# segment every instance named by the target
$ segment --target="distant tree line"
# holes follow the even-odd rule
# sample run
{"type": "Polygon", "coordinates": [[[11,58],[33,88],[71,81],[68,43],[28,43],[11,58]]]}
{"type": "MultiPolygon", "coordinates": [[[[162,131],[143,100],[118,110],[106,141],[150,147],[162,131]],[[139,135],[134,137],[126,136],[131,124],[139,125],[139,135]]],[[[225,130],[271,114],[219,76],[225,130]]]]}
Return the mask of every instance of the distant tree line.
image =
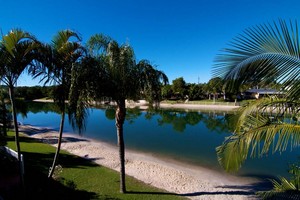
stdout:
{"type": "MultiPolygon", "coordinates": [[[[280,89],[280,84],[277,84],[276,81],[259,83],[253,83],[245,84],[241,85],[239,90],[233,91],[226,89],[224,82],[220,77],[211,78],[207,83],[187,83],[182,76],[173,80],[172,84],[162,85],[161,92],[162,100],[202,100],[206,99],[210,100],[217,99],[222,99],[228,101],[234,101],[239,93],[243,92],[251,88],[275,88],[280,89]]],[[[48,98],[53,99],[56,86],[19,86],[15,88],[15,94],[16,98],[27,100],[31,100],[44,98],[48,98]]],[[[139,99],[145,98],[141,92],[139,99]]],[[[6,88],[6,86],[1,86],[2,88],[6,88]]]]}
{"type": "Polygon", "coordinates": [[[17,98],[22,98],[25,100],[31,100],[44,98],[51,97],[53,92],[54,86],[34,86],[30,87],[26,86],[19,87],[21,86],[17,87],[16,86],[15,94],[17,98]]]}
{"type": "Polygon", "coordinates": [[[219,77],[215,77],[210,79],[207,83],[186,83],[183,77],[180,77],[173,80],[172,83],[164,86],[162,86],[162,98],[170,100],[202,100],[206,99],[211,100],[222,99],[226,101],[233,101],[239,97],[241,93],[251,88],[273,88],[280,89],[281,85],[275,82],[275,80],[262,82],[252,82],[241,84],[240,88],[234,90],[230,88],[226,87],[225,81],[219,77]]]}

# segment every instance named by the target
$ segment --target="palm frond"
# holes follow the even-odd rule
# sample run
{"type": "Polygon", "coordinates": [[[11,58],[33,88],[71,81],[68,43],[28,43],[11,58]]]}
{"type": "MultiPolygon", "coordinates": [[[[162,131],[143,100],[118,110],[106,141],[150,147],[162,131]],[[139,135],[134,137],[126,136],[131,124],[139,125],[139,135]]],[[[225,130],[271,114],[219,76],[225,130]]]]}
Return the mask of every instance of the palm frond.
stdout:
{"type": "Polygon", "coordinates": [[[274,23],[273,26],[270,24],[266,24],[254,27],[246,30],[243,35],[239,35],[231,44],[231,48],[224,49],[222,54],[221,54],[216,57],[216,64],[213,71],[214,76],[221,76],[226,80],[231,82],[231,86],[235,87],[245,82],[253,80],[260,81],[273,78],[284,85],[289,97],[296,99],[298,94],[297,89],[299,85],[300,64],[299,53],[300,45],[299,47],[298,27],[296,21],[293,25],[291,21],[289,25],[284,21],[279,19],[279,24],[274,23]]]}
{"type": "Polygon", "coordinates": [[[106,53],[106,51],[108,47],[109,43],[113,41],[113,39],[108,36],[101,34],[96,34],[92,36],[91,37],[87,42],[87,46],[89,53],[93,56],[98,57],[106,53]]]}
{"type": "Polygon", "coordinates": [[[82,41],[81,40],[81,38],[78,33],[75,32],[70,30],[62,30],[57,33],[52,40],[52,42],[53,48],[57,50],[58,51],[63,51],[63,50],[67,44],[68,45],[71,41],[73,37],[76,40],[72,42],[82,41]]]}
{"type": "Polygon", "coordinates": [[[275,180],[273,179],[269,181],[271,181],[273,185],[273,189],[269,191],[266,191],[258,192],[258,195],[264,199],[299,199],[300,197],[300,187],[299,189],[300,183],[300,170],[298,165],[295,164],[291,165],[290,164],[290,168],[289,172],[292,176],[289,180],[283,177],[279,177],[279,180],[275,180]]]}
{"type": "Polygon", "coordinates": [[[241,166],[246,159],[249,153],[253,157],[259,156],[260,157],[268,153],[272,149],[272,153],[285,151],[289,145],[291,149],[300,146],[300,125],[294,124],[269,124],[264,122],[266,121],[259,122],[259,119],[254,120],[254,118],[250,118],[258,125],[241,134],[233,135],[225,139],[224,143],[216,149],[220,165],[227,171],[237,171],[241,166]],[[262,124],[262,126],[258,126],[262,124]]]}

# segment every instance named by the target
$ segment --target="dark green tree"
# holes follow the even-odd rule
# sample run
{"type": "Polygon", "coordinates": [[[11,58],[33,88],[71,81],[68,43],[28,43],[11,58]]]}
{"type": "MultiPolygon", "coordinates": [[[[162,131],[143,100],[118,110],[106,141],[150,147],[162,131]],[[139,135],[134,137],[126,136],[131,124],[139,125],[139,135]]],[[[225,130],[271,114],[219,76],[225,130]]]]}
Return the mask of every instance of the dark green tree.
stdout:
{"type": "Polygon", "coordinates": [[[215,77],[211,79],[210,79],[208,83],[207,83],[209,90],[213,95],[213,99],[215,102],[217,95],[218,97],[218,94],[222,93],[223,89],[223,80],[219,77],[215,77]]]}
{"type": "Polygon", "coordinates": [[[175,95],[177,95],[181,98],[179,99],[184,99],[184,98],[186,94],[186,83],[184,79],[182,78],[184,77],[179,77],[172,81],[172,89],[175,95]]]}
{"type": "Polygon", "coordinates": [[[172,86],[168,84],[162,87],[162,98],[166,99],[170,99],[173,93],[172,86]]]}
{"type": "Polygon", "coordinates": [[[188,91],[189,100],[200,100],[205,98],[205,94],[203,84],[189,84],[187,85],[188,91]]]}

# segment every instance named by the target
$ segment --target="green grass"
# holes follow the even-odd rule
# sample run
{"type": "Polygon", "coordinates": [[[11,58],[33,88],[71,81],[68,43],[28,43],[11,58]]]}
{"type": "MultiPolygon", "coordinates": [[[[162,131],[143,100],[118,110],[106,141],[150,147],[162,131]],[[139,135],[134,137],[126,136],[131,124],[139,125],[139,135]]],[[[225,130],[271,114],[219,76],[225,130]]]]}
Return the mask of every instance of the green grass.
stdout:
{"type": "MultiPolygon", "coordinates": [[[[55,180],[48,180],[47,177],[48,169],[51,164],[55,152],[55,148],[51,146],[25,136],[21,136],[21,149],[24,156],[25,164],[25,176],[26,192],[25,194],[27,199],[108,199],[110,200],[125,199],[131,200],[136,199],[148,200],[153,199],[173,199],[185,199],[183,197],[152,187],[133,178],[128,176],[126,177],[127,193],[122,195],[119,191],[119,173],[110,169],[97,165],[90,161],[62,151],[59,158],[59,163],[62,167],[62,171],[58,174],[58,178],[55,180]]],[[[6,145],[11,148],[15,149],[14,137],[12,132],[9,132],[8,136],[6,139],[6,145]]]]}

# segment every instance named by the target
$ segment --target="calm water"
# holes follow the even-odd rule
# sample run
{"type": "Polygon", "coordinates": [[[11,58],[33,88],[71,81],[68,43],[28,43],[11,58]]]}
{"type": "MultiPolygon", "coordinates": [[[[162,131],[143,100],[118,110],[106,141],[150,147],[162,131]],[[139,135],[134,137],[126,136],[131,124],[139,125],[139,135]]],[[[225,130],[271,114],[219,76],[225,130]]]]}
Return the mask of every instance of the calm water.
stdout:
{"type": "MultiPolygon", "coordinates": [[[[127,148],[166,157],[172,158],[188,164],[199,165],[222,170],[219,166],[215,150],[216,147],[222,144],[224,138],[230,135],[231,114],[227,113],[206,112],[200,111],[187,112],[178,110],[162,110],[158,112],[150,112],[134,109],[128,111],[127,119],[124,125],[125,144],[127,148]]],[[[288,164],[295,162],[300,154],[300,149],[294,149],[292,152],[288,151],[281,154],[270,155],[261,159],[248,159],[238,174],[245,175],[272,176],[283,175],[287,175],[288,164]]],[[[116,131],[114,117],[114,110],[110,109],[98,109],[90,108],[85,131],[81,134],[85,137],[104,141],[113,144],[117,143],[116,131]]],[[[30,124],[34,126],[48,127],[58,130],[60,119],[60,115],[53,110],[49,104],[36,103],[29,106],[26,116],[19,114],[17,119],[24,124],[30,124]]],[[[73,131],[66,116],[65,132],[72,132],[78,135],[78,131],[73,131]]]]}

